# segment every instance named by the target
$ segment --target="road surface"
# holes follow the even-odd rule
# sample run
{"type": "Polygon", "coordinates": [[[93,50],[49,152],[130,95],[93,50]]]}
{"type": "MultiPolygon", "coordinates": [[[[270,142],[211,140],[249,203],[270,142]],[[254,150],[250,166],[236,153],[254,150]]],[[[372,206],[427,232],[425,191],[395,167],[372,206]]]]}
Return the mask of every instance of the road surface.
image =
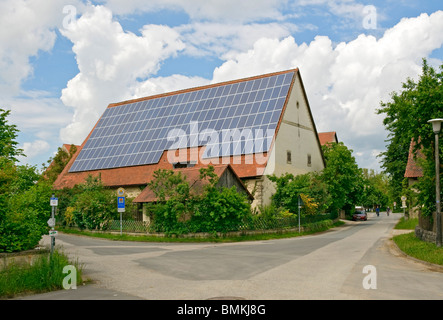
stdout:
{"type": "Polygon", "coordinates": [[[166,299],[200,300],[213,299],[283,300],[318,299],[326,300],[391,299],[443,299],[443,270],[410,259],[399,253],[391,240],[394,226],[401,214],[380,214],[380,218],[370,214],[368,222],[349,222],[344,226],[314,235],[286,239],[232,243],[150,243],[114,241],[62,234],[57,236],[56,245],[84,265],[84,275],[95,282],[79,288],[23,297],[27,299],[166,299]]]}

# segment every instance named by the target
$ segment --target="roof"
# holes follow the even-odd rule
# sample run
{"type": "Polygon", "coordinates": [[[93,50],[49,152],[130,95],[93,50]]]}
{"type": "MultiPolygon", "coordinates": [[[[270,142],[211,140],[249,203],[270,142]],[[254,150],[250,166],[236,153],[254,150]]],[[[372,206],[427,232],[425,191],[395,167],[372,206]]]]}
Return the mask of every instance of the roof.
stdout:
{"type": "Polygon", "coordinates": [[[337,143],[338,141],[338,139],[335,131],[331,131],[333,132],[322,132],[318,133],[318,136],[320,140],[320,143],[322,146],[328,143],[337,143]]]}
{"type": "Polygon", "coordinates": [[[408,159],[405,172],[404,177],[411,178],[415,178],[422,177],[423,175],[423,169],[417,164],[416,159],[419,158],[423,159],[424,156],[420,149],[415,152],[414,153],[414,149],[416,144],[414,140],[411,140],[410,146],[409,148],[408,159]]]}
{"type": "MultiPolygon", "coordinates": [[[[182,174],[190,184],[191,193],[196,194],[201,194],[203,191],[205,186],[209,184],[209,181],[200,179],[200,168],[191,167],[193,168],[187,168],[175,169],[174,172],[182,174]]],[[[235,173],[235,172],[230,165],[226,164],[226,165],[214,165],[214,172],[220,179],[227,169],[237,181],[237,184],[240,185],[249,199],[253,200],[253,197],[241,181],[239,177],[235,173]]],[[[154,192],[147,186],[132,202],[144,203],[149,202],[154,202],[158,200],[154,192]]]]}
{"type": "MultiPolygon", "coordinates": [[[[100,176],[103,183],[108,186],[119,186],[144,185],[152,179],[153,172],[160,168],[171,169],[172,164],[168,158],[168,148],[160,149],[151,163],[132,164],[128,159],[124,166],[110,167],[105,166],[99,169],[94,169],[96,165],[84,167],[91,170],[84,170],[78,165],[82,159],[90,159],[95,151],[102,152],[113,137],[118,138],[126,132],[119,131],[112,137],[99,139],[107,135],[109,131],[105,124],[110,122],[110,117],[117,112],[127,117],[131,109],[140,107],[145,102],[155,104],[161,99],[170,97],[174,101],[175,96],[187,93],[198,93],[203,90],[212,89],[218,91],[237,84],[239,88],[243,86],[247,87],[251,81],[261,80],[261,83],[266,83],[265,78],[285,76],[280,92],[281,98],[274,103],[279,107],[271,106],[271,100],[264,106],[275,108],[271,109],[273,122],[266,128],[270,128],[271,124],[275,127],[274,135],[277,134],[296,75],[300,75],[298,69],[284,71],[199,87],[137,99],[110,104],[89,134],[53,185],[55,189],[72,188],[75,184],[83,183],[87,175],[100,176]],[[289,85],[286,75],[291,75],[291,81],[289,85]],[[94,146],[94,141],[103,143],[94,146]]],[[[234,153],[225,157],[219,154],[212,159],[228,159],[226,163],[230,163],[232,168],[240,178],[262,176],[267,163],[266,158],[273,145],[272,139],[267,140],[265,135],[264,143],[267,149],[253,150],[252,154],[261,154],[265,160],[258,161],[254,156],[251,163],[245,160],[249,158],[245,150],[245,142],[241,153],[234,153]]],[[[205,146],[199,145],[195,146],[191,144],[185,148],[187,154],[203,154],[209,150],[210,145],[205,146]]],[[[103,160],[109,164],[109,158],[117,156],[113,154],[108,154],[112,149],[106,149],[106,153],[95,162],[103,160]]],[[[244,104],[244,111],[247,105],[250,109],[263,106],[244,104]]],[[[266,111],[264,111],[262,119],[268,119],[266,111]]],[[[233,123],[235,118],[245,118],[241,116],[235,117],[235,113],[232,118],[233,123]]],[[[130,142],[135,137],[128,137],[130,142]]],[[[254,115],[255,120],[259,117],[254,115]]],[[[229,106],[228,103],[222,106],[229,106]]]]}
{"type": "MultiPolygon", "coordinates": [[[[99,177],[103,184],[109,187],[136,186],[145,185],[153,179],[155,171],[159,169],[172,169],[172,165],[169,161],[168,156],[168,152],[164,152],[157,164],[117,168],[102,170],[75,172],[69,172],[69,168],[72,164],[72,158],[71,160],[57,179],[54,184],[55,189],[71,188],[78,184],[83,183],[89,175],[99,177]]],[[[258,163],[254,157],[251,164],[248,164],[243,155],[239,157],[232,157],[228,162],[239,178],[261,176],[266,166],[266,163],[258,163]]],[[[190,148],[186,150],[188,152],[182,157],[192,158],[192,155],[201,153],[204,147],[190,148]]],[[[208,166],[198,161],[193,169],[198,169],[208,166]]],[[[173,162],[180,162],[180,157],[176,157],[173,162]]],[[[81,150],[81,146],[77,151],[77,155],[81,150]]]]}
{"type": "MultiPolygon", "coordinates": [[[[101,117],[84,144],[80,153],[71,167],[70,172],[88,171],[157,163],[165,150],[207,145],[203,158],[209,158],[269,151],[270,147],[263,135],[275,133],[293,83],[297,69],[253,77],[159,95],[110,104],[101,117]],[[218,148],[225,142],[222,135],[224,130],[236,130],[248,135],[247,140],[255,143],[253,147],[242,145],[238,148],[218,148]],[[211,136],[203,136],[203,132],[211,130],[217,134],[217,140],[211,136]],[[262,131],[260,140],[257,131],[262,131]],[[264,141],[263,147],[259,142],[264,141]]],[[[242,138],[237,136],[233,142],[238,142],[242,138]]]]}

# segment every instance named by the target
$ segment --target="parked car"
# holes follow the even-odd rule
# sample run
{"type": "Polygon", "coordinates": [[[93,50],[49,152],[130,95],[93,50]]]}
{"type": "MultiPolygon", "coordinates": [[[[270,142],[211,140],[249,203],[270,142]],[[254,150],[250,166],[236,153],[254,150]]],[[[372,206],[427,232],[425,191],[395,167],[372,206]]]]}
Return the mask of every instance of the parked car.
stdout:
{"type": "Polygon", "coordinates": [[[367,215],[365,211],[363,210],[357,210],[359,211],[355,211],[352,217],[352,220],[357,221],[367,221],[367,215]]]}

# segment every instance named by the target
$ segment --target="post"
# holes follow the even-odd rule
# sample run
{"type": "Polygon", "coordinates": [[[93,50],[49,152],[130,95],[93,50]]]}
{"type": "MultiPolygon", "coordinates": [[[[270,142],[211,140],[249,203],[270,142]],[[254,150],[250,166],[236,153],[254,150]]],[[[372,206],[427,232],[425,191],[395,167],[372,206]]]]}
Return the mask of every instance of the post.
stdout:
{"type": "MultiPolygon", "coordinates": [[[[51,237],[51,247],[50,256],[52,260],[53,251],[54,251],[55,242],[55,238],[52,234],[51,237]]],[[[51,206],[51,215],[52,221],[56,220],[53,218],[55,217],[54,212],[54,206],[51,206]]],[[[53,232],[54,228],[54,227],[52,227],[51,229],[53,232]]],[[[54,195],[53,196],[54,198],[54,195]]]]}
{"type": "Polygon", "coordinates": [[[442,244],[442,234],[441,215],[440,192],[440,180],[439,165],[440,167],[439,158],[439,138],[438,136],[441,130],[441,126],[443,119],[442,118],[438,119],[432,119],[427,122],[432,123],[433,131],[435,135],[435,164],[436,170],[435,168],[436,176],[436,246],[441,248],[442,244]]]}
{"type": "Polygon", "coordinates": [[[53,194],[50,200],[51,210],[51,218],[48,222],[49,226],[51,227],[50,238],[51,246],[50,257],[52,260],[52,257],[55,245],[55,233],[54,229],[55,225],[55,208],[58,204],[58,199],[54,197],[56,196],[53,194]]]}
{"type": "Polygon", "coordinates": [[[440,193],[440,180],[439,165],[440,167],[439,160],[439,140],[438,133],[435,133],[435,151],[436,183],[436,238],[436,246],[441,248],[442,244],[442,235],[441,216],[440,193]]]}
{"type": "Polygon", "coordinates": [[[298,197],[298,223],[299,233],[301,232],[301,228],[300,224],[301,225],[300,221],[301,217],[301,208],[303,203],[300,194],[298,197]]]}
{"type": "Polygon", "coordinates": [[[118,194],[117,201],[117,205],[118,211],[120,214],[120,235],[122,235],[122,213],[125,212],[125,191],[123,188],[119,188],[117,191],[117,196],[118,194]]]}

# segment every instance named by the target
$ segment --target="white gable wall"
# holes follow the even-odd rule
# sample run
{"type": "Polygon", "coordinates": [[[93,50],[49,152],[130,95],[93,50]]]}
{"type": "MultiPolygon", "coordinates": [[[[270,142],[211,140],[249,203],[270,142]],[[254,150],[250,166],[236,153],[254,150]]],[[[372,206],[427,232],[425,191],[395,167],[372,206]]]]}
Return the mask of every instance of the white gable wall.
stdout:
{"type": "MultiPolygon", "coordinates": [[[[299,74],[297,73],[285,112],[276,137],[275,144],[272,150],[265,172],[265,176],[273,174],[280,176],[286,173],[290,173],[297,175],[315,171],[320,171],[324,169],[324,164],[320,145],[314,123],[309,111],[308,103],[305,98],[299,74]],[[287,154],[288,150],[291,154],[291,163],[287,163],[287,154]],[[310,166],[308,163],[308,155],[310,155],[311,161],[310,166]]],[[[267,188],[263,188],[262,201],[262,205],[269,204],[271,195],[276,191],[266,177],[264,177],[263,184],[267,188]]]]}

